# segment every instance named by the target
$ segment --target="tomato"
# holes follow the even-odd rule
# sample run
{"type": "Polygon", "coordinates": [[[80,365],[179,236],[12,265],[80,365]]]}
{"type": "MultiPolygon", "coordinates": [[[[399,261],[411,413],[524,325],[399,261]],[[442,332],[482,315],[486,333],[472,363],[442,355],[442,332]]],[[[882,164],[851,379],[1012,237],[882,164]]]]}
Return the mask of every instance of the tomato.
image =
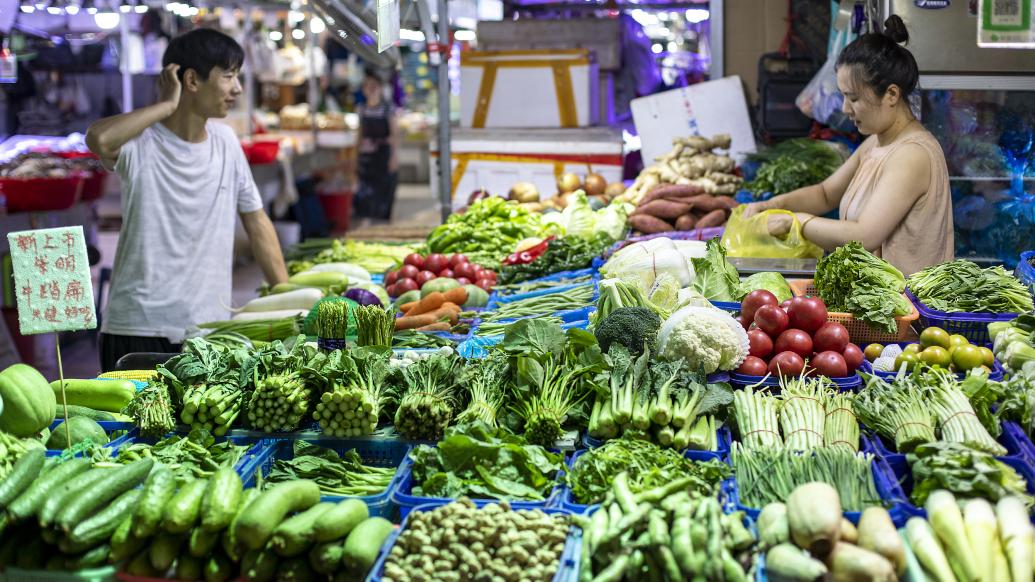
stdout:
{"type": "Polygon", "coordinates": [[[750,320],[745,319],[743,315],[739,315],[734,318],[738,321],[745,330],[750,330],[753,322],[750,320]]]}
{"type": "Polygon", "coordinates": [[[399,271],[391,271],[386,274],[384,280],[385,285],[391,285],[395,283],[399,278],[399,271]]]}
{"type": "Polygon", "coordinates": [[[814,349],[816,352],[831,351],[842,353],[850,340],[848,330],[841,324],[834,322],[828,322],[819,328],[813,336],[814,349]]]}
{"type": "Polygon", "coordinates": [[[952,361],[958,371],[965,372],[977,367],[984,365],[984,356],[978,347],[971,345],[961,345],[954,350],[952,354],[952,361]]]}
{"type": "Polygon", "coordinates": [[[443,255],[435,253],[429,255],[425,258],[424,269],[437,273],[446,268],[449,264],[449,260],[443,255]]]}
{"type": "Polygon", "coordinates": [[[486,291],[491,291],[494,284],[494,282],[488,279],[483,278],[476,281],[475,285],[481,288],[486,291]]]}
{"type": "Polygon", "coordinates": [[[762,330],[758,329],[748,331],[748,337],[750,346],[749,355],[761,358],[765,358],[772,354],[773,350],[773,342],[769,335],[762,330]]]}
{"type": "Polygon", "coordinates": [[[423,287],[424,284],[436,278],[438,276],[430,271],[426,270],[420,272],[414,279],[418,286],[423,287]]]}
{"type": "Polygon", "coordinates": [[[452,269],[456,270],[457,267],[462,264],[469,264],[469,260],[465,255],[461,254],[453,254],[449,259],[449,265],[452,269]]]}
{"type": "Polygon", "coordinates": [[[879,358],[883,352],[884,348],[883,344],[875,343],[870,343],[865,349],[864,353],[865,357],[868,361],[872,362],[879,358]]]}
{"type": "Polygon", "coordinates": [[[461,277],[471,279],[477,279],[477,272],[475,267],[469,263],[460,263],[452,268],[457,278],[461,277]]]}
{"type": "Polygon", "coordinates": [[[424,268],[425,263],[425,259],[420,254],[416,253],[408,254],[404,259],[404,265],[409,265],[415,267],[418,271],[424,268]]]}
{"type": "Polygon", "coordinates": [[[969,345],[969,340],[965,337],[959,334],[953,334],[949,337],[950,347],[958,347],[960,346],[969,345]]]}
{"type": "Polygon", "coordinates": [[[777,306],[773,305],[766,305],[758,309],[754,316],[753,320],[760,330],[768,334],[772,337],[776,337],[789,327],[789,318],[787,313],[777,306]]]}
{"type": "Polygon", "coordinates": [[[455,274],[452,270],[447,267],[438,272],[438,276],[444,278],[455,278],[455,274]]]}
{"type": "Polygon", "coordinates": [[[490,279],[494,282],[498,281],[497,280],[497,273],[491,270],[487,269],[483,269],[481,272],[481,278],[486,278],[490,279]]]}
{"type": "Polygon", "coordinates": [[[396,281],[400,280],[404,278],[415,279],[421,270],[417,267],[409,264],[407,264],[398,270],[398,276],[396,281]]]}
{"type": "Polygon", "coordinates": [[[466,285],[471,284],[471,280],[465,277],[459,277],[455,280],[462,286],[466,285]]]}
{"type": "Polygon", "coordinates": [[[394,285],[398,296],[410,291],[414,291],[420,289],[417,283],[414,279],[408,278],[402,278],[394,285]]]}
{"type": "Polygon", "coordinates": [[[789,351],[797,354],[803,358],[810,356],[813,352],[813,343],[811,338],[805,331],[798,329],[788,329],[779,335],[775,343],[774,348],[777,353],[785,352],[789,351]]]}
{"type": "Polygon", "coordinates": [[[905,363],[907,371],[912,371],[916,366],[919,361],[919,357],[917,352],[908,352],[904,351],[895,358],[895,370],[896,372],[902,368],[905,363]]]}
{"type": "Polygon", "coordinates": [[[952,357],[947,349],[939,345],[932,345],[921,351],[918,356],[921,361],[932,367],[937,366],[948,370],[952,362],[952,357]]]}
{"type": "Polygon", "coordinates": [[[864,357],[862,350],[854,343],[847,344],[842,353],[848,368],[849,373],[855,372],[862,364],[864,357]]]}
{"type": "Polygon", "coordinates": [[[386,291],[390,297],[396,297],[400,294],[397,292],[396,285],[394,284],[390,284],[385,287],[386,291]]]}
{"type": "Polygon", "coordinates": [[[848,375],[848,367],[844,358],[840,353],[833,351],[823,351],[812,358],[810,364],[820,375],[840,378],[848,375]]]}
{"type": "Polygon", "coordinates": [[[793,298],[784,301],[780,303],[780,307],[784,309],[784,310],[788,310],[789,309],[792,302],[793,298]]]}
{"type": "Polygon", "coordinates": [[[793,300],[789,308],[790,324],[791,327],[800,329],[810,334],[815,332],[827,322],[828,313],[825,305],[820,298],[813,297],[808,298],[797,298],[793,300]]]}
{"type": "Polygon", "coordinates": [[[805,363],[802,357],[794,352],[786,351],[777,354],[770,362],[768,368],[768,372],[774,375],[793,376],[797,376],[801,375],[805,367],[805,363]]]}
{"type": "Polygon", "coordinates": [[[768,367],[762,359],[754,356],[748,356],[736,371],[737,373],[752,376],[765,376],[768,371],[768,367]]]}
{"type": "Polygon", "coordinates": [[[749,320],[753,320],[758,309],[766,305],[776,305],[779,303],[776,297],[770,292],[764,289],[758,289],[749,293],[743,300],[741,304],[741,312],[743,316],[749,320]]]}
{"type": "Polygon", "coordinates": [[[933,346],[938,346],[947,349],[951,347],[950,336],[945,330],[937,327],[931,327],[923,330],[920,335],[919,340],[921,347],[925,348],[933,346]]]}
{"type": "Polygon", "coordinates": [[[991,349],[983,346],[979,348],[979,349],[984,357],[983,364],[990,369],[994,368],[994,354],[991,349]]]}

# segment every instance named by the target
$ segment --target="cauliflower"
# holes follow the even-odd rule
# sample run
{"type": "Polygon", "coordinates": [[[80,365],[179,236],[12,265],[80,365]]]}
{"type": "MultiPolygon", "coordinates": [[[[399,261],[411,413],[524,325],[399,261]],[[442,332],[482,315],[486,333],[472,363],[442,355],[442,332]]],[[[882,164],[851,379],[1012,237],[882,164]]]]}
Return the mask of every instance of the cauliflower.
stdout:
{"type": "Polygon", "coordinates": [[[688,306],[681,309],[674,314],[663,324],[659,333],[659,354],[664,360],[674,360],[683,359],[691,370],[701,370],[709,374],[721,370],[733,370],[740,366],[748,354],[749,346],[747,334],[741,325],[728,313],[711,307],[688,306]]]}

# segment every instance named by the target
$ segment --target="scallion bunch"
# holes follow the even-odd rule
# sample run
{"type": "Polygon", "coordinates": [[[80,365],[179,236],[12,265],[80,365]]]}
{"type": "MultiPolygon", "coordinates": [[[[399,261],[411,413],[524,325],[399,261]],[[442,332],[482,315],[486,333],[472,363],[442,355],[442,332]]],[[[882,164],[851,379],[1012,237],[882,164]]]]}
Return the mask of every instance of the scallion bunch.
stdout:
{"type": "Polygon", "coordinates": [[[935,416],[925,401],[925,392],[903,384],[889,384],[877,376],[870,376],[865,386],[853,399],[852,406],[859,419],[868,426],[874,429],[882,436],[894,442],[897,452],[908,453],[919,445],[935,441],[935,416]]]}
{"type": "Polygon", "coordinates": [[[781,447],[783,442],[779,432],[778,407],[777,400],[768,393],[747,388],[734,393],[734,409],[737,426],[743,446],[748,449],[781,447]]]}
{"type": "Polygon", "coordinates": [[[824,442],[827,447],[843,446],[854,452],[859,451],[859,426],[857,418],[852,408],[853,396],[849,393],[843,392],[829,393],[825,401],[826,417],[824,427],[824,442]]]}
{"type": "Polygon", "coordinates": [[[792,450],[805,451],[824,446],[825,409],[824,403],[830,392],[829,381],[824,378],[807,378],[803,375],[795,378],[782,377],[780,382],[781,388],[779,415],[780,424],[786,446],[792,450]]]}

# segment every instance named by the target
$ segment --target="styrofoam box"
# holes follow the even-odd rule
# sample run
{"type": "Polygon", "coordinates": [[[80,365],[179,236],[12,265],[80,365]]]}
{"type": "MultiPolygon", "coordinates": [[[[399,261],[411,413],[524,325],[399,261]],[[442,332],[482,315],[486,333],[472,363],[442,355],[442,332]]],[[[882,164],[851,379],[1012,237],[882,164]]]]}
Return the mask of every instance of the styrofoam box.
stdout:
{"type": "MultiPolygon", "coordinates": [[[[620,181],[622,176],[622,132],[610,128],[594,127],[569,129],[454,129],[451,140],[451,163],[454,183],[458,184],[453,194],[453,210],[467,206],[467,200],[472,192],[483,189],[492,195],[505,196],[516,182],[529,182],[535,185],[543,200],[556,194],[556,172],[572,172],[583,177],[591,169],[610,183],[620,181]],[[456,173],[462,168],[463,172],[458,183],[456,173]]],[[[431,141],[432,173],[432,189],[437,192],[438,172],[437,142],[431,141]]]]}
{"type": "Polygon", "coordinates": [[[571,82],[576,128],[598,124],[600,111],[598,66],[589,51],[582,49],[568,50],[488,51],[464,52],[461,57],[461,127],[471,127],[479,101],[482,78],[487,68],[477,63],[494,63],[497,67],[494,83],[488,93],[489,102],[484,128],[561,128],[561,100],[555,87],[553,64],[574,59],[585,59],[585,64],[571,64],[567,66],[571,82]]]}

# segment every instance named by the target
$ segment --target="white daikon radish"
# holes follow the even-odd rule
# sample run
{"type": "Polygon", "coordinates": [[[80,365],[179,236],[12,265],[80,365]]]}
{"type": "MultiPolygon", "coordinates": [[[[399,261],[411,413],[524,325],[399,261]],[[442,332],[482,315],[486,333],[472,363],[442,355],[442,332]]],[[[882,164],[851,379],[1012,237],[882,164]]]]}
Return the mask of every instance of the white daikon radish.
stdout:
{"type": "Polygon", "coordinates": [[[324,297],[323,291],[313,288],[305,288],[292,291],[257,298],[250,301],[242,307],[241,312],[263,312],[299,309],[311,310],[314,305],[324,297]]]}

